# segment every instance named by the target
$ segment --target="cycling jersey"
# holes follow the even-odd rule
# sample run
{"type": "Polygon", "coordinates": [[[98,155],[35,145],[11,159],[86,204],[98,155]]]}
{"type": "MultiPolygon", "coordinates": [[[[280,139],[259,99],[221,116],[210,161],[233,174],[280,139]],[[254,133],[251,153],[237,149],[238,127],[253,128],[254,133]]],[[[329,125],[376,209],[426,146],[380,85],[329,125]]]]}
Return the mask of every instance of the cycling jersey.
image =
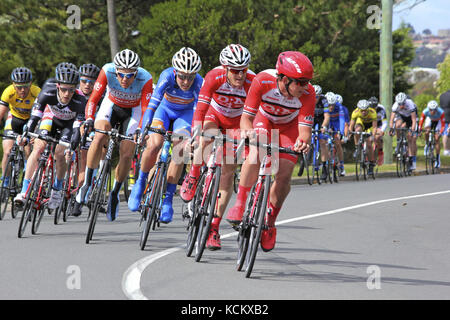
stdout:
{"type": "Polygon", "coordinates": [[[153,83],[151,74],[143,68],[139,67],[133,83],[126,89],[121,87],[116,75],[116,69],[114,63],[108,63],[103,66],[97,79],[94,85],[94,89],[86,105],[86,109],[85,111],[87,119],[94,119],[97,106],[106,89],[105,99],[107,98],[114,104],[122,108],[129,108],[140,107],[142,116],[149,103],[153,90],[152,82],[153,83]]]}
{"type": "MultiPolygon", "coordinates": [[[[161,124],[165,123],[164,128],[168,128],[167,123],[171,121],[169,114],[173,115],[175,120],[180,117],[184,117],[185,114],[190,115],[187,121],[190,125],[194,108],[198,101],[199,93],[203,83],[203,78],[197,73],[189,90],[183,91],[178,85],[176,81],[176,71],[173,67],[169,67],[162,72],[160,76],[156,87],[143,118],[142,127],[145,127],[149,121],[153,118],[157,119],[161,124]],[[159,114],[155,115],[155,110],[159,114]],[[167,109],[165,110],[158,111],[160,109],[167,109]]],[[[175,126],[173,131],[176,131],[175,126]]]]}
{"type": "Polygon", "coordinates": [[[246,97],[252,81],[255,76],[254,72],[248,70],[246,74],[246,78],[242,88],[234,88],[227,82],[227,70],[221,66],[219,66],[208,72],[205,77],[204,82],[199,94],[199,99],[193,117],[193,123],[203,123],[206,114],[210,106],[218,113],[227,118],[235,118],[240,117],[243,111],[246,97]]]}
{"type": "Polygon", "coordinates": [[[396,101],[392,107],[392,112],[393,112],[400,115],[404,117],[410,117],[413,112],[416,112],[417,108],[413,101],[410,99],[406,99],[405,103],[401,108],[396,101]]]}
{"type": "Polygon", "coordinates": [[[324,120],[324,115],[325,113],[329,113],[328,106],[329,108],[328,102],[324,95],[321,94],[317,100],[317,102],[315,106],[314,117],[314,125],[318,124],[319,129],[321,127],[324,120]]]}
{"type": "Polygon", "coordinates": [[[428,118],[432,122],[439,122],[441,123],[440,127],[443,132],[445,125],[445,118],[444,111],[442,108],[438,107],[433,115],[432,113],[431,115],[429,108],[425,108],[422,113],[421,116],[419,123],[419,130],[422,130],[422,127],[426,118],[428,118]]]}
{"type": "Polygon", "coordinates": [[[51,120],[55,118],[62,121],[66,124],[69,123],[73,124],[73,127],[79,127],[82,121],[84,121],[84,110],[86,103],[86,98],[77,92],[74,93],[68,104],[64,105],[60,102],[57,89],[56,87],[47,86],[46,89],[41,91],[36,100],[33,106],[30,119],[28,123],[29,130],[33,132],[38,122],[42,119],[41,124],[41,128],[44,128],[46,124],[51,126],[51,120]]]}
{"type": "Polygon", "coordinates": [[[377,114],[374,108],[368,108],[368,111],[366,115],[364,116],[359,108],[357,108],[352,112],[351,119],[356,121],[359,119],[364,123],[370,123],[373,121],[377,121],[377,114]]]}
{"type": "Polygon", "coordinates": [[[344,133],[345,123],[345,114],[344,107],[338,102],[337,101],[332,111],[330,105],[328,108],[328,112],[330,115],[330,128],[334,130],[334,131],[338,131],[342,134],[344,133]]]}
{"type": "Polygon", "coordinates": [[[377,127],[382,129],[384,132],[387,126],[387,120],[386,111],[384,106],[380,104],[378,104],[376,108],[377,118],[377,127]]]}
{"type": "Polygon", "coordinates": [[[16,118],[26,120],[30,118],[31,111],[33,104],[35,100],[38,96],[41,90],[37,85],[31,85],[28,95],[23,99],[19,98],[15,89],[13,85],[9,85],[4,91],[1,97],[0,104],[10,109],[10,113],[16,118]]]}

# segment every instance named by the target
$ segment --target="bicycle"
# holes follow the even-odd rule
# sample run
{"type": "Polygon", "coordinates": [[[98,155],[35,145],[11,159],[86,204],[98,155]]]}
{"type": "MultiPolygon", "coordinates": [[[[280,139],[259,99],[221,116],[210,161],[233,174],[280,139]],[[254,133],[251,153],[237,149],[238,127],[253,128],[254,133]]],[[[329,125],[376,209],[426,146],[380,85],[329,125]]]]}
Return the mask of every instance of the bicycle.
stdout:
{"type": "MultiPolygon", "coordinates": [[[[126,202],[128,202],[129,197],[132,188],[139,176],[141,159],[142,152],[145,148],[140,144],[142,144],[140,140],[140,142],[136,144],[136,146],[132,161],[130,172],[127,177],[124,181],[123,189],[126,202]]],[[[142,135],[143,138],[146,135],[142,135]]]]}
{"type": "Polygon", "coordinates": [[[262,231],[268,229],[267,220],[270,213],[269,202],[270,204],[270,190],[272,182],[272,162],[275,161],[272,157],[272,151],[274,150],[295,155],[301,155],[290,149],[264,144],[257,145],[267,150],[267,154],[264,156],[260,166],[258,179],[251,191],[247,200],[246,207],[242,220],[238,228],[238,245],[237,270],[240,271],[245,267],[245,277],[249,278],[253,269],[259,245],[261,240],[262,231]]]}
{"type": "Polygon", "coordinates": [[[303,162],[306,170],[307,176],[307,180],[309,185],[313,185],[314,178],[319,186],[322,182],[320,175],[320,145],[318,136],[320,131],[314,129],[312,132],[311,143],[311,147],[308,153],[303,155],[303,162]],[[311,174],[309,173],[311,169],[311,174]]]}
{"type": "Polygon", "coordinates": [[[339,160],[334,142],[335,142],[335,140],[334,135],[340,133],[339,131],[329,130],[327,135],[328,135],[327,143],[329,154],[329,160],[327,161],[328,175],[328,181],[331,183],[335,182],[338,183],[339,181],[339,160]]]}
{"type": "Polygon", "coordinates": [[[428,134],[428,138],[425,145],[425,150],[427,150],[427,153],[425,154],[426,174],[435,174],[437,170],[435,167],[436,158],[435,153],[435,143],[436,145],[435,135],[437,131],[433,128],[428,134]]]}
{"type": "Polygon", "coordinates": [[[129,140],[134,141],[134,138],[120,134],[118,128],[113,128],[109,131],[98,129],[94,129],[94,131],[109,136],[109,139],[107,151],[105,158],[100,164],[91,192],[89,193],[88,202],[89,212],[88,216],[89,224],[88,231],[85,240],[87,245],[92,239],[94,232],[98,214],[102,207],[107,204],[107,189],[111,190],[111,178],[112,158],[112,154],[115,147],[117,145],[123,140],[129,140]]]}
{"type": "Polygon", "coordinates": [[[406,136],[409,131],[412,131],[408,128],[399,128],[394,130],[396,130],[400,133],[400,137],[397,137],[397,144],[396,148],[394,152],[394,157],[396,160],[396,173],[399,178],[405,176],[410,175],[411,173],[409,162],[408,149],[408,141],[406,136]]]}
{"type": "MultiPolygon", "coordinates": [[[[369,165],[367,143],[366,139],[372,135],[371,133],[367,132],[358,132],[352,131],[351,134],[359,135],[359,138],[354,155],[355,165],[355,173],[356,179],[358,182],[362,176],[367,181],[368,171],[369,165]]],[[[375,174],[372,170],[372,178],[375,179],[375,174]]]]}
{"type": "Polygon", "coordinates": [[[17,213],[13,204],[13,200],[16,195],[20,192],[24,176],[23,172],[24,170],[24,160],[25,158],[23,148],[18,145],[16,141],[18,134],[14,133],[8,135],[2,135],[2,137],[14,139],[14,143],[8,156],[5,171],[3,174],[3,180],[1,181],[0,192],[1,201],[0,214],[0,220],[4,219],[10,198],[11,200],[11,215],[13,219],[17,217],[17,213]]]}
{"type": "MultiPolygon", "coordinates": [[[[195,195],[187,207],[191,206],[189,215],[189,220],[187,228],[188,233],[187,237],[186,254],[189,258],[193,251],[194,247],[196,248],[195,257],[195,261],[198,262],[201,260],[211,228],[211,223],[217,210],[218,200],[220,197],[219,187],[222,169],[221,157],[224,144],[228,142],[237,144],[237,140],[232,139],[223,134],[216,136],[210,135],[206,133],[201,133],[202,136],[213,140],[212,147],[209,158],[202,170],[199,178],[195,195]]],[[[234,155],[235,160],[240,158],[245,140],[242,140],[239,144],[234,155]]],[[[196,137],[195,132],[192,139],[196,137]]]]}
{"type": "Polygon", "coordinates": [[[155,169],[144,191],[140,207],[141,213],[141,220],[140,224],[145,221],[144,227],[141,233],[140,245],[140,249],[144,251],[150,231],[150,229],[155,230],[157,224],[159,227],[159,220],[165,195],[167,184],[167,172],[171,159],[171,149],[173,137],[177,137],[181,139],[186,136],[176,134],[171,131],[166,131],[162,129],[153,128],[148,126],[145,129],[143,136],[146,135],[145,131],[150,131],[164,136],[164,141],[159,158],[156,164],[155,169]]]}
{"type": "Polygon", "coordinates": [[[26,192],[25,202],[18,230],[18,237],[22,238],[28,221],[32,219],[32,234],[36,234],[44,214],[50,194],[54,179],[54,158],[53,154],[55,149],[58,144],[70,149],[70,143],[55,139],[49,136],[44,136],[30,132],[26,135],[48,142],[38,161],[38,169],[34,172],[31,180],[26,192]]]}

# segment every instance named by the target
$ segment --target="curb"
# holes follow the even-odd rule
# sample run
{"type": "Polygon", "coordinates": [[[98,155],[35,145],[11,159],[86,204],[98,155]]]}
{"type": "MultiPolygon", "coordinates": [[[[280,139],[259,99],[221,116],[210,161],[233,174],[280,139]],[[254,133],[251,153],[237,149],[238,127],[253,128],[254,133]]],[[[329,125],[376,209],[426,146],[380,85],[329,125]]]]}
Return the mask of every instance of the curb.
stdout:
{"type": "MultiPolygon", "coordinates": [[[[397,178],[397,173],[394,171],[391,171],[387,172],[381,172],[376,175],[376,179],[383,178],[397,178]]],[[[307,178],[295,177],[297,178],[292,178],[291,183],[291,185],[308,185],[307,178]]],[[[341,177],[339,177],[339,181],[351,181],[360,182],[356,180],[355,174],[352,174],[341,177]]],[[[412,176],[416,176],[427,175],[425,170],[415,170],[412,174],[412,176]]],[[[446,167],[444,168],[440,168],[438,173],[434,173],[437,174],[445,174],[450,173],[450,167],[446,167]]],[[[373,180],[372,179],[372,178],[368,178],[367,181],[373,180]]],[[[312,185],[317,184],[315,181],[312,185]]],[[[363,179],[359,181],[366,181],[363,179]]],[[[328,184],[330,183],[328,182],[324,182],[328,184]]]]}

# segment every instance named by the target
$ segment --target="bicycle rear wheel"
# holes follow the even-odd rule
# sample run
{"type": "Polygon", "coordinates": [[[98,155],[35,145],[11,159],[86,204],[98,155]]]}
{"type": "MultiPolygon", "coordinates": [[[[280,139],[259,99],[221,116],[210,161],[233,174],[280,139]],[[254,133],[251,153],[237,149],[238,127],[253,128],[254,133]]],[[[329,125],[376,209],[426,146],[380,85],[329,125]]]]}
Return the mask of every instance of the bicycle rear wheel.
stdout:
{"type": "Polygon", "coordinates": [[[307,180],[308,184],[311,185],[313,184],[313,180],[311,166],[311,160],[310,162],[311,154],[311,150],[308,154],[308,155],[303,154],[304,172],[306,172],[307,180]]]}
{"type": "Polygon", "coordinates": [[[207,200],[203,208],[199,232],[197,239],[197,244],[195,260],[196,262],[200,261],[204,251],[211,227],[211,223],[217,209],[216,204],[218,197],[219,188],[221,172],[221,168],[219,165],[215,170],[211,179],[208,190],[206,196],[205,194],[207,200]]]}
{"type": "Polygon", "coordinates": [[[38,186],[36,186],[37,182],[40,181],[40,177],[43,171],[39,169],[34,174],[27,191],[27,195],[25,199],[25,204],[22,213],[21,219],[19,224],[18,233],[18,238],[22,238],[28,222],[31,218],[32,210],[35,204],[38,186]]]}
{"type": "Polygon", "coordinates": [[[249,240],[249,246],[250,250],[247,255],[245,265],[246,263],[245,277],[249,278],[252,272],[258,249],[261,240],[262,230],[266,227],[264,221],[266,214],[268,203],[268,197],[270,189],[270,177],[265,177],[265,180],[261,182],[261,188],[258,194],[255,196],[254,201],[255,205],[252,206],[255,210],[251,216],[252,216],[250,224],[251,224],[251,228],[249,240]]]}
{"type": "Polygon", "coordinates": [[[38,230],[43,217],[45,209],[46,209],[46,205],[44,205],[44,199],[49,199],[51,190],[53,183],[53,178],[54,174],[52,164],[41,169],[43,173],[38,181],[39,183],[37,186],[39,202],[38,200],[38,208],[35,208],[32,223],[32,235],[36,234],[38,230]]]}
{"type": "Polygon", "coordinates": [[[3,180],[1,181],[0,192],[0,200],[1,204],[0,209],[0,220],[1,220],[5,217],[7,207],[10,199],[10,187],[13,183],[13,169],[10,161],[8,161],[5,170],[8,174],[3,176],[3,180]],[[6,185],[5,180],[9,180],[9,185],[6,185]]]}
{"type": "Polygon", "coordinates": [[[186,252],[187,258],[191,256],[196,243],[196,240],[198,236],[201,219],[200,211],[199,209],[201,204],[202,198],[202,192],[205,179],[205,175],[203,172],[198,181],[197,188],[194,197],[191,202],[188,203],[188,211],[190,216],[187,228],[188,233],[187,234],[186,248],[186,252]]]}

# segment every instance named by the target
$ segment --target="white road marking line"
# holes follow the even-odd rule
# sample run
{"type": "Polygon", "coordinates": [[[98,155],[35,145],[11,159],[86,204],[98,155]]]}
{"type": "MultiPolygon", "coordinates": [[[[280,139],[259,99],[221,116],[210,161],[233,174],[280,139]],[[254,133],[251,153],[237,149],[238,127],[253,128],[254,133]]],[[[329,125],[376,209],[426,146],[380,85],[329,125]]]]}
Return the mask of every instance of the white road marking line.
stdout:
{"type": "MultiPolygon", "coordinates": [[[[125,272],[122,279],[122,289],[128,299],[137,300],[148,300],[140,289],[140,282],[143,271],[152,263],[163,257],[183,249],[185,246],[184,244],[177,247],[170,248],[143,258],[137,261],[128,268],[125,272]]],[[[450,190],[401,197],[379,200],[365,203],[347,207],[299,217],[280,221],[275,224],[280,225],[313,218],[329,215],[351,210],[382,203],[411,199],[450,193],[450,190]]],[[[238,235],[238,232],[233,232],[220,237],[223,239],[238,235]]]]}

